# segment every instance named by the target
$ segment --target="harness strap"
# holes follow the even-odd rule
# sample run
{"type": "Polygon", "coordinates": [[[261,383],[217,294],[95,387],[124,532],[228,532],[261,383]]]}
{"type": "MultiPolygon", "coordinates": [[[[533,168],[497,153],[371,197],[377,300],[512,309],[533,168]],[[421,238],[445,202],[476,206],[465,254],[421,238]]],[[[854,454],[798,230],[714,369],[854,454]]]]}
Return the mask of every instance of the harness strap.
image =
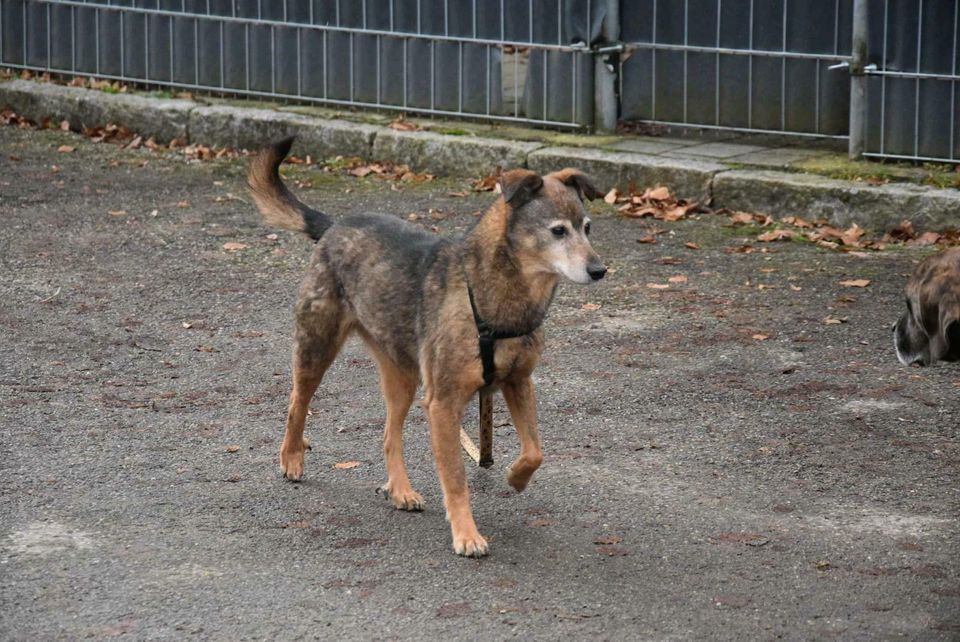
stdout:
{"type": "Polygon", "coordinates": [[[472,289],[469,283],[465,278],[469,300],[477,331],[481,362],[482,362],[484,387],[490,386],[494,382],[495,372],[494,354],[496,340],[521,337],[530,333],[517,333],[494,330],[480,315],[476,305],[472,289]]]}

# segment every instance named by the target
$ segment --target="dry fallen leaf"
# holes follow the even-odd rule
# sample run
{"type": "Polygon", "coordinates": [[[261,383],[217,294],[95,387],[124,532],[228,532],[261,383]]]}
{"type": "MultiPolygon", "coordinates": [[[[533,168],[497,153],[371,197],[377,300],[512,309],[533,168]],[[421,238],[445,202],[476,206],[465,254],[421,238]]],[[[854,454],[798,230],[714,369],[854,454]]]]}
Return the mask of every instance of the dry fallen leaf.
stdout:
{"type": "Polygon", "coordinates": [[[670,198],[670,193],[668,188],[663,186],[659,186],[647,189],[640,198],[644,199],[661,200],[665,200],[670,198]]]}
{"type": "Polygon", "coordinates": [[[691,242],[687,242],[683,245],[689,249],[698,250],[701,248],[698,244],[691,242]]]}
{"type": "Polygon", "coordinates": [[[793,232],[780,229],[782,230],[772,230],[758,235],[757,240],[761,242],[771,242],[775,241],[788,240],[793,237],[793,232]]]}
{"type": "Polygon", "coordinates": [[[360,465],[360,461],[347,461],[345,462],[341,462],[334,464],[334,468],[339,469],[351,469],[356,467],[360,465]]]}
{"type": "Polygon", "coordinates": [[[646,286],[647,288],[654,289],[662,290],[669,289],[670,285],[668,284],[647,283],[646,286]]]}
{"type": "Polygon", "coordinates": [[[768,339],[769,337],[768,335],[760,334],[753,334],[751,338],[758,341],[764,341],[768,339]]]}
{"type": "Polygon", "coordinates": [[[637,242],[643,244],[653,244],[657,242],[656,235],[652,234],[647,234],[637,239],[637,242]]]}
{"type": "Polygon", "coordinates": [[[226,447],[226,452],[231,453],[235,453],[239,451],[240,447],[236,445],[231,445],[226,447]]]}
{"type": "Polygon", "coordinates": [[[76,147],[68,145],[62,145],[57,148],[57,152],[63,153],[67,153],[74,152],[76,148],[76,147]]]}
{"type": "Polygon", "coordinates": [[[126,210],[109,210],[108,213],[112,216],[124,216],[127,214],[126,210]]]}
{"type": "Polygon", "coordinates": [[[857,287],[861,288],[866,287],[872,282],[866,279],[854,279],[850,280],[841,281],[840,284],[845,287],[857,287]]]}
{"type": "Polygon", "coordinates": [[[688,282],[688,277],[684,275],[676,275],[668,278],[669,283],[684,283],[688,282]]]}
{"type": "Polygon", "coordinates": [[[619,194],[618,190],[616,188],[612,188],[604,197],[603,201],[609,204],[613,204],[617,201],[619,194]]]}
{"type": "Polygon", "coordinates": [[[388,126],[389,128],[400,131],[416,131],[420,129],[420,127],[414,123],[407,121],[402,115],[400,117],[391,122],[388,126]]]}
{"type": "Polygon", "coordinates": [[[228,242],[223,244],[223,250],[230,252],[242,250],[248,247],[246,244],[237,242],[228,242]]]}
{"type": "Polygon", "coordinates": [[[602,305],[595,303],[585,303],[581,306],[581,310],[590,311],[594,311],[600,309],[602,305]]]}
{"type": "Polygon", "coordinates": [[[612,545],[620,543],[622,541],[622,537],[614,535],[609,536],[597,537],[593,539],[593,543],[597,545],[612,545]]]}

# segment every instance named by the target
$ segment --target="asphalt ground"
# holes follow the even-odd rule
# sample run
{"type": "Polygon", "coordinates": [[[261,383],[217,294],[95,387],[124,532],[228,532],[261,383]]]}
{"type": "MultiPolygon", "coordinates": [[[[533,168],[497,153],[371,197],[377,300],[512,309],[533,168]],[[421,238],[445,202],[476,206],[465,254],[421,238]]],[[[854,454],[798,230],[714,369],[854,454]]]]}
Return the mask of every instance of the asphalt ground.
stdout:
{"type": "MultiPolygon", "coordinates": [[[[502,475],[519,448],[502,399],[495,408],[494,468],[468,467],[474,515],[492,550],[482,561],[453,555],[421,408],[408,417],[406,454],[413,485],[427,500],[423,514],[397,512],[373,491],[385,479],[380,444],[384,415],[374,364],[356,341],[347,344],[313,402],[306,432],[313,442],[302,484],[282,481],[277,460],[290,381],[291,310],[311,244],[294,234],[263,228],[243,192],[241,159],[189,163],[182,157],[95,143],[74,134],[7,127],[0,130],[0,637],[7,639],[131,638],[266,639],[826,639],[956,640],[960,635],[960,368],[949,363],[922,369],[897,364],[890,335],[908,274],[930,249],[897,247],[864,255],[844,254],[801,242],[755,243],[756,229],[729,227],[725,217],[705,214],[675,223],[658,223],[657,243],[638,244],[651,224],[618,218],[608,205],[593,204],[593,244],[612,270],[596,288],[563,284],[545,326],[548,348],[536,375],[545,463],[523,495],[512,492],[502,475]],[[848,279],[868,279],[867,288],[843,287],[848,279]]],[[[470,192],[466,181],[442,179],[413,185],[290,167],[305,200],[334,214],[389,212],[450,235],[462,232],[494,197],[470,192]]],[[[475,406],[465,424],[475,431],[475,406]]]]}

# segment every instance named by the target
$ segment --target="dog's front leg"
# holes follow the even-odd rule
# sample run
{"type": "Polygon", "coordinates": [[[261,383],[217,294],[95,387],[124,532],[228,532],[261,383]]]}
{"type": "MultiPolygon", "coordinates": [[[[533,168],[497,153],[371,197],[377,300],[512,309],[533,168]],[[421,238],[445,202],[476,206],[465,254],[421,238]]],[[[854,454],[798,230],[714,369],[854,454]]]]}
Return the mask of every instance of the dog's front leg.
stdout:
{"type": "Polygon", "coordinates": [[[539,467],[542,461],[542,451],[537,426],[536,401],[533,383],[529,376],[516,381],[502,384],[501,389],[511,414],[519,437],[521,450],[519,456],[507,471],[507,481],[518,492],[523,491],[534,473],[539,467]]]}
{"type": "Polygon", "coordinates": [[[444,495],[444,501],[448,519],[451,526],[454,551],[460,555],[474,557],[485,556],[488,552],[488,544],[484,537],[480,535],[475,524],[470,506],[469,493],[460,447],[459,434],[462,409],[459,404],[453,404],[447,401],[434,398],[429,404],[428,408],[431,436],[431,442],[444,495]]]}

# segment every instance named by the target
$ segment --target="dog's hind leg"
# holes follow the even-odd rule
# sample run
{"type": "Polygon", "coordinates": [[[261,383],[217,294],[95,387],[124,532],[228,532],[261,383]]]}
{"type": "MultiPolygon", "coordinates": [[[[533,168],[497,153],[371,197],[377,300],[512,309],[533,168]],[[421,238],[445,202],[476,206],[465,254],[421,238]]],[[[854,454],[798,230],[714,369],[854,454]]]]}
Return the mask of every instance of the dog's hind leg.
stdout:
{"type": "Polygon", "coordinates": [[[309,404],[323,377],[349,334],[350,327],[338,302],[329,298],[325,299],[310,298],[301,300],[298,304],[297,324],[293,360],[293,381],[285,433],[280,452],[281,471],[288,480],[297,481],[301,479],[304,467],[304,453],[309,444],[303,434],[309,404]]]}
{"type": "Polygon", "coordinates": [[[393,361],[371,346],[370,347],[377,361],[380,375],[380,382],[386,406],[386,419],[383,446],[388,480],[378,490],[391,500],[395,507],[402,510],[419,511],[423,509],[423,498],[411,487],[403,455],[403,432],[404,422],[415,395],[418,384],[418,375],[402,369],[393,361]]]}
{"type": "Polygon", "coordinates": [[[521,449],[519,456],[507,471],[507,482],[519,492],[524,490],[533,474],[539,467],[542,461],[542,451],[537,427],[536,408],[536,401],[533,383],[528,376],[517,381],[505,383],[500,387],[511,414],[519,437],[521,449]]]}

